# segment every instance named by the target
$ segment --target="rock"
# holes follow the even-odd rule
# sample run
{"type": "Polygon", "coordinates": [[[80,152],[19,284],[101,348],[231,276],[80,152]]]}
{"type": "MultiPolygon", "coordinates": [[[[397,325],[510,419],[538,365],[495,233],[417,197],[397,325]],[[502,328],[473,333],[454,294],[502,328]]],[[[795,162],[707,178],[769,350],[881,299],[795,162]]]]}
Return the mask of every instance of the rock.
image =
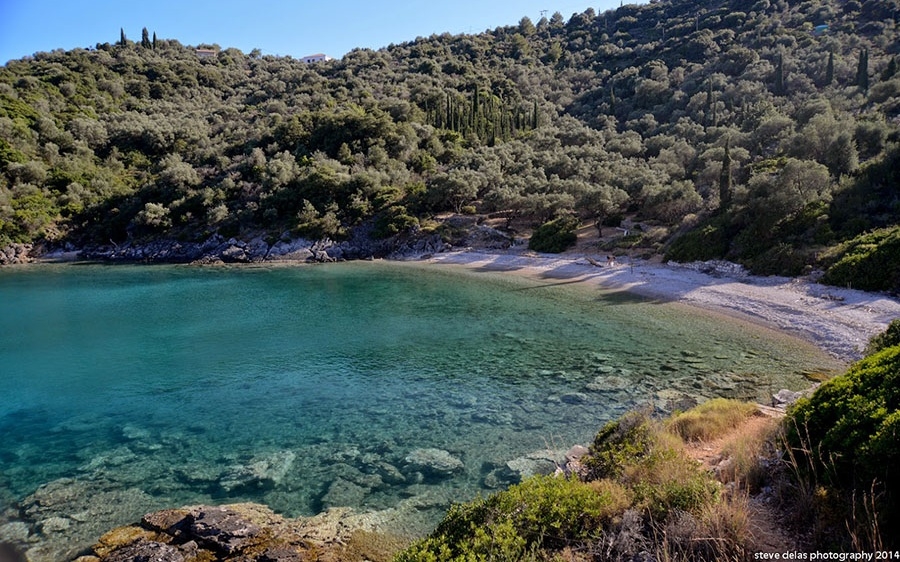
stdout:
{"type": "Polygon", "coordinates": [[[587,395],[583,393],[577,392],[573,392],[571,393],[564,394],[560,397],[560,401],[566,404],[573,405],[586,404],[589,400],[587,395]]]}
{"type": "Polygon", "coordinates": [[[107,562],[185,562],[185,556],[179,548],[158,542],[148,541],[139,541],[117,550],[104,559],[107,562]]]}
{"type": "MultiPolygon", "coordinates": [[[[70,560],[94,542],[99,535],[118,522],[137,518],[155,503],[154,499],[137,489],[106,488],[103,481],[62,478],[44,485],[20,502],[19,511],[22,524],[39,531],[28,537],[28,559],[33,561],[70,560]]],[[[20,541],[10,541],[17,545],[26,546],[20,541]]]]}
{"type": "Polygon", "coordinates": [[[327,508],[334,507],[355,506],[359,506],[363,505],[365,499],[369,494],[371,489],[359,485],[342,478],[336,478],[330,485],[326,493],[322,496],[321,501],[322,505],[327,508]]]}
{"type": "Polygon", "coordinates": [[[226,507],[205,507],[192,512],[189,533],[192,538],[216,551],[228,554],[235,552],[252,541],[261,531],[260,527],[226,507]]]}
{"type": "Polygon", "coordinates": [[[517,475],[519,480],[535,475],[543,475],[552,474],[556,471],[557,467],[563,464],[564,455],[558,451],[554,452],[550,451],[536,451],[506,462],[506,466],[517,475]]]}
{"type": "Polygon", "coordinates": [[[41,532],[45,534],[57,533],[69,529],[71,525],[71,519],[65,517],[53,516],[42,520],[41,527],[41,532]]]}
{"type": "Polygon", "coordinates": [[[626,390],[630,385],[629,381],[622,377],[617,376],[599,375],[592,382],[587,384],[585,388],[588,390],[595,392],[614,392],[626,390]]]}
{"type": "Polygon", "coordinates": [[[453,456],[448,452],[444,450],[433,448],[425,448],[421,449],[416,449],[409,453],[405,458],[407,472],[421,472],[423,475],[442,478],[447,477],[464,470],[464,463],[459,459],[453,456]]]}
{"type": "Polygon", "coordinates": [[[0,248],[0,265],[7,265],[27,263],[33,261],[31,254],[33,248],[33,244],[24,244],[16,243],[0,248]]]}
{"type": "MultiPolygon", "coordinates": [[[[0,526],[0,543],[23,543],[28,540],[30,533],[28,525],[21,521],[13,521],[0,526]]],[[[0,560],[3,560],[1,556],[0,560]]]]}
{"type": "Polygon", "coordinates": [[[802,392],[796,392],[785,389],[782,389],[772,396],[772,407],[784,409],[795,402],[805,394],[802,392]]]}
{"type": "Polygon", "coordinates": [[[291,451],[279,451],[266,456],[255,457],[248,463],[244,465],[235,465],[229,468],[219,480],[219,485],[227,494],[244,489],[266,489],[273,488],[278,485],[290,469],[296,457],[295,453],[291,451]]]}

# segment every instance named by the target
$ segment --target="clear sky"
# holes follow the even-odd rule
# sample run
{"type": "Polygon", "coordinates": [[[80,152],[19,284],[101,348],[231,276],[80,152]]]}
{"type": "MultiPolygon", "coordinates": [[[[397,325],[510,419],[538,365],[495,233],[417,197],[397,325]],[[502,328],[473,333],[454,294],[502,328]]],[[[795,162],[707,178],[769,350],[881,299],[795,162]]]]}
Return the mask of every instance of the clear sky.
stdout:
{"type": "Polygon", "coordinates": [[[322,52],[338,59],[355,47],[376,49],[436,33],[476,33],[501,26],[516,24],[525,15],[536,24],[545,10],[548,18],[558,10],[567,21],[573,13],[580,13],[591,7],[599,13],[620,6],[620,0],[456,0],[421,1],[397,0],[59,0],[0,0],[0,64],[42,51],[92,47],[98,43],[117,42],[122,27],[129,39],[140,41],[143,26],[162,39],[176,39],[186,46],[217,42],[222,48],[235,47],[246,53],[258,47],[263,54],[288,55],[296,58],[322,52]]]}

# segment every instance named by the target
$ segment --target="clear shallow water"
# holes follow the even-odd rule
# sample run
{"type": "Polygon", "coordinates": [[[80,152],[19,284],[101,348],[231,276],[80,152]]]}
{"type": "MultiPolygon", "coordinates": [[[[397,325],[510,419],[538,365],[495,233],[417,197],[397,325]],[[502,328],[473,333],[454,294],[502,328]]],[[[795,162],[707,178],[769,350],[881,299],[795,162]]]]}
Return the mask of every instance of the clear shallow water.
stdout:
{"type": "Polygon", "coordinates": [[[361,262],[310,267],[210,268],[167,266],[44,266],[0,271],[0,510],[14,504],[23,509],[0,516],[0,524],[24,517],[34,540],[49,512],[78,524],[78,514],[94,510],[94,521],[126,523],[150,509],[204,502],[260,501],[287,515],[308,515],[333,505],[382,510],[405,500],[424,528],[452,501],[460,501],[515,479],[505,463],[527,454],[587,442],[603,423],[640,404],[666,410],[717,395],[765,400],[774,390],[807,386],[798,370],[837,367],[828,357],[804,343],[742,324],[624,295],[501,274],[464,272],[451,267],[361,262]],[[447,478],[417,471],[405,458],[417,448],[438,448],[461,460],[465,468],[447,478]],[[85,498],[64,498],[63,489],[118,505],[108,513],[85,498]],[[28,496],[52,481],[53,501],[28,496]]]}

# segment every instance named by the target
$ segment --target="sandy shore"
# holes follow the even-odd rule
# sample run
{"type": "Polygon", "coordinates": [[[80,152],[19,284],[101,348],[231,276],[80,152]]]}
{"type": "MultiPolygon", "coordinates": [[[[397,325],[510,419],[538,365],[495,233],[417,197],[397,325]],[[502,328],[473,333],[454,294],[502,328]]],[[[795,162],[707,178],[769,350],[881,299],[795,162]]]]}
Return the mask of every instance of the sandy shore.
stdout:
{"type": "Polygon", "coordinates": [[[718,311],[767,326],[810,341],[842,361],[851,362],[861,357],[863,350],[871,337],[884,330],[893,319],[900,318],[900,300],[885,295],[827,286],[801,279],[749,276],[730,264],[721,264],[715,268],[705,265],[660,264],[642,260],[626,261],[609,267],[601,256],[551,256],[520,252],[491,253],[483,251],[468,252],[460,251],[433,255],[428,261],[432,263],[461,265],[474,270],[505,271],[558,282],[561,278],[576,283],[595,284],[600,287],[626,290],[652,298],[678,302],[718,311]]]}

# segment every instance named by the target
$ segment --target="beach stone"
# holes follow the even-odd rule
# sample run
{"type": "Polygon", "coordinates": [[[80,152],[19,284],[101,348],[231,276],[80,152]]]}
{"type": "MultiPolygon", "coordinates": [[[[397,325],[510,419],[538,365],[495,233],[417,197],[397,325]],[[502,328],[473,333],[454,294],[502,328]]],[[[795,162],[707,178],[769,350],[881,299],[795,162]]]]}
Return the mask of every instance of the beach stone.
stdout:
{"type": "Polygon", "coordinates": [[[419,472],[426,476],[441,477],[448,477],[455,473],[464,471],[464,463],[459,459],[453,456],[447,451],[434,448],[420,448],[412,451],[405,457],[406,467],[407,471],[419,472]]]}
{"type": "Polygon", "coordinates": [[[278,485],[290,469],[296,457],[294,452],[287,450],[273,453],[269,455],[254,457],[248,464],[231,466],[220,479],[219,484],[222,489],[228,493],[243,489],[269,489],[278,485]]]}

